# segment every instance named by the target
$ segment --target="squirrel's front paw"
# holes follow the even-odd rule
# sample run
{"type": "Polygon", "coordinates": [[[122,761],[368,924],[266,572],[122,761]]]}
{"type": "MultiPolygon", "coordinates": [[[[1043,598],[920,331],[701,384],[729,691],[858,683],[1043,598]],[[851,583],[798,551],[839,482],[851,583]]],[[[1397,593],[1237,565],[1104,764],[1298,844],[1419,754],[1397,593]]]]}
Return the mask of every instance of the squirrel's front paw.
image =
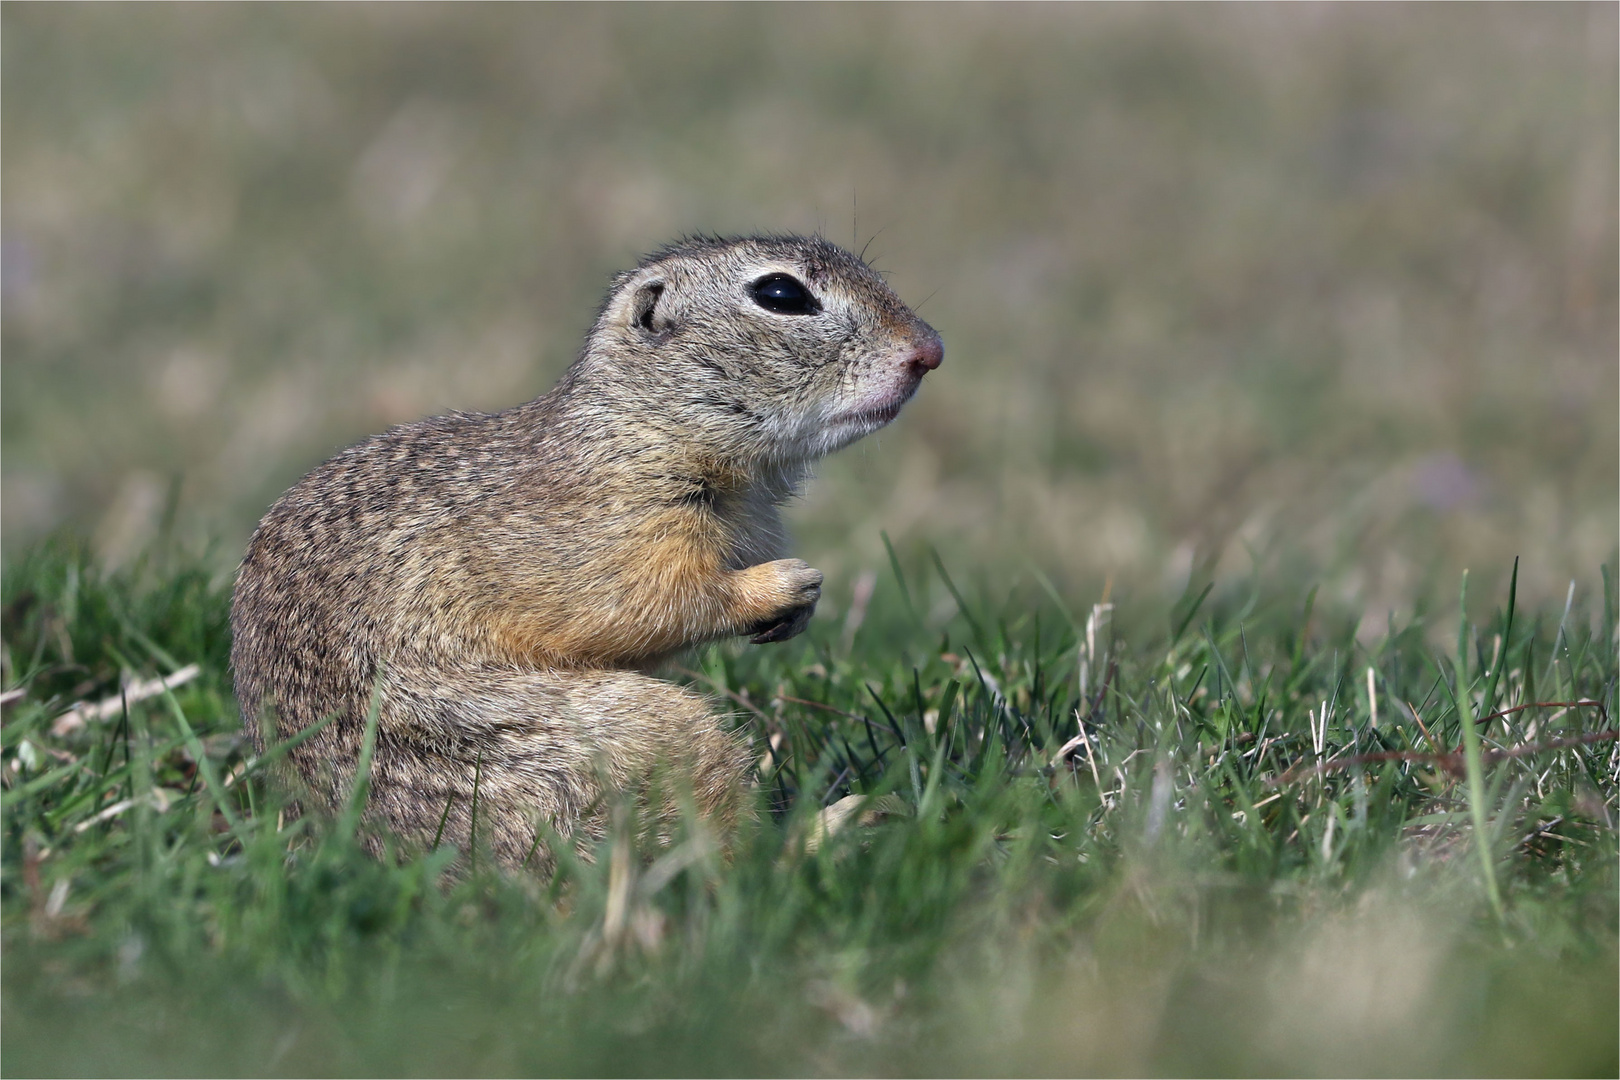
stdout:
{"type": "Polygon", "coordinates": [[[819,599],[823,577],[822,573],[798,559],[784,559],[767,565],[776,572],[785,597],[782,607],[771,616],[752,628],[751,642],[756,644],[783,641],[798,635],[806,628],[819,599]]]}

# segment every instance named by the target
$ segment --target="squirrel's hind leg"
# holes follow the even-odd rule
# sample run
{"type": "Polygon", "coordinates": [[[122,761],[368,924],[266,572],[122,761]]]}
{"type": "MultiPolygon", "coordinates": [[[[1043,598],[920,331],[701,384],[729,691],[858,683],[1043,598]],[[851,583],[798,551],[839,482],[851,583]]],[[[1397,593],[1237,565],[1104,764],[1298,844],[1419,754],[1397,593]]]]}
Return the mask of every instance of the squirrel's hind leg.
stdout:
{"type": "Polygon", "coordinates": [[[483,671],[391,680],[388,729],[378,735],[369,802],[369,813],[412,846],[452,845],[467,852],[473,839],[504,865],[548,871],[552,861],[545,836],[552,830],[583,845],[605,835],[615,799],[630,795],[660,835],[671,835],[686,799],[723,838],[749,811],[748,783],[753,757],[744,737],[727,729],[705,698],[683,687],[626,671],[483,671]]]}

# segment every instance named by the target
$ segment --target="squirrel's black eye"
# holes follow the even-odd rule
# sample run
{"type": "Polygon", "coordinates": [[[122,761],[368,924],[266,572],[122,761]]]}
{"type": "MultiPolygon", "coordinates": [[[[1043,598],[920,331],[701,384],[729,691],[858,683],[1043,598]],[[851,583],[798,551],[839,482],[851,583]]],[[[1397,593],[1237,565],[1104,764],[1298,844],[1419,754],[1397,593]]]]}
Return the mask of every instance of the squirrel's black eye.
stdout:
{"type": "Polygon", "coordinates": [[[811,315],[821,312],[821,306],[804,285],[789,275],[779,273],[766,276],[753,284],[752,289],[755,302],[767,310],[778,314],[801,315],[811,315]]]}

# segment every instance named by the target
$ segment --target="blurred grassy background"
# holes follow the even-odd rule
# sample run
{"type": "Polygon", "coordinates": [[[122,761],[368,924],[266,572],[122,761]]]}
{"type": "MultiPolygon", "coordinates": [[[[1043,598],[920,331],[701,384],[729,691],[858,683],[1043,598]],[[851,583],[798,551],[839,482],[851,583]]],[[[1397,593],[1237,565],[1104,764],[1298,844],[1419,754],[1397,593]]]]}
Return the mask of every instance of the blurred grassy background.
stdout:
{"type": "Polygon", "coordinates": [[[499,408],[542,393],[570,360],[611,272],[683,231],[818,230],[869,254],[947,341],[947,363],[893,428],[831,461],[794,517],[803,555],[836,576],[881,560],[880,529],[998,574],[1028,558],[1067,587],[1177,592],[1189,578],[1261,568],[1319,575],[1374,622],[1469,565],[1491,589],[1522,554],[1521,597],[1546,601],[1615,553],[1617,516],[1616,9],[1614,5],[1389,6],[66,6],[8,3],[3,20],[4,219],[3,540],[9,552],[61,527],[92,533],[108,562],[126,560],[166,526],[193,542],[214,537],[227,565],[268,503],[305,470],[366,432],[449,408],[499,408]]]}

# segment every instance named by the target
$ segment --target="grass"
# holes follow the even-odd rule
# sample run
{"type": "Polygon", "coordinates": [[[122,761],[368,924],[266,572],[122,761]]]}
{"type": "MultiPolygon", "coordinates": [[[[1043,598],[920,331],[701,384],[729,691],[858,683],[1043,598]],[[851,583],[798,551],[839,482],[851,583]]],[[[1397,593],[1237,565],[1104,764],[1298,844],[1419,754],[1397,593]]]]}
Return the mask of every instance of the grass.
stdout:
{"type": "Polygon", "coordinates": [[[760,815],[723,856],[698,821],[663,849],[638,846],[629,820],[587,860],[566,861],[550,883],[452,867],[455,851],[395,865],[365,859],[345,823],[286,822],[241,739],[227,680],[227,585],[201,562],[172,555],[108,573],[72,544],[51,543],[5,565],[4,687],[24,692],[5,706],[0,910],[6,1074],[641,1074],[968,1073],[1609,1074],[1617,1062],[1616,599],[1612,574],[1546,611],[1471,596],[1452,650],[1422,612],[1368,645],[1355,634],[1363,614],[1257,581],[1226,581],[1171,607],[1069,605],[1038,581],[993,600],[962,588],[943,561],[906,550],[861,606],[780,648],[711,647],[692,659],[688,677],[727,702],[761,747],[760,815]],[[52,730],[69,703],[116,694],[124,673],[168,674],[192,662],[200,677],[60,735],[52,730]],[[808,842],[818,810],[857,793],[870,811],[818,845],[808,842]]]}

